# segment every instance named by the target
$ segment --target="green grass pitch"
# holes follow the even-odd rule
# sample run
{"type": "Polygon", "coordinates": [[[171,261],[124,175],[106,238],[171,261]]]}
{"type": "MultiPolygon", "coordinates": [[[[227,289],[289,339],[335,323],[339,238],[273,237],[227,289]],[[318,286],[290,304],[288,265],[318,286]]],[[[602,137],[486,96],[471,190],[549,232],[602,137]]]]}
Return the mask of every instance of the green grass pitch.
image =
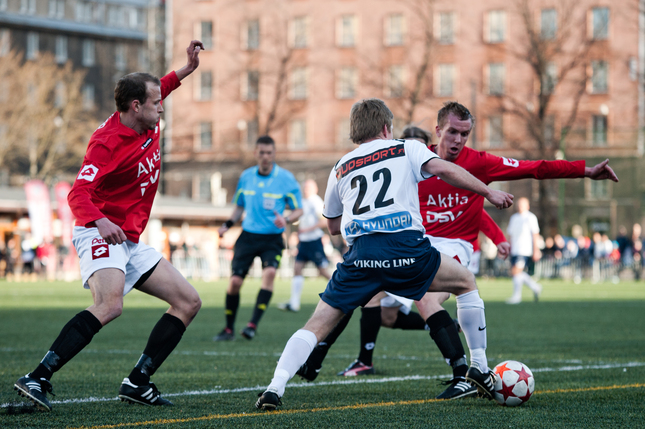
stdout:
{"type": "MultiPolygon", "coordinates": [[[[543,298],[534,304],[526,290],[523,303],[512,307],[503,303],[513,288],[509,279],[478,281],[486,307],[488,331],[488,355],[491,367],[506,359],[520,360],[533,369],[537,390],[529,402],[518,408],[506,408],[480,398],[438,402],[432,399],[444,389],[438,382],[449,378],[450,372],[427,332],[381,329],[375,352],[376,375],[346,379],[334,375],[357,357],[359,311],[329,354],[316,383],[306,383],[295,376],[283,397],[284,406],[274,413],[259,412],[253,407],[258,394],[269,383],[277,360],[288,338],[304,323],[313,310],[325,282],[307,278],[302,310],[298,314],[280,312],[274,305],[287,299],[290,287],[288,280],[278,280],[272,302],[260,325],[256,338],[249,342],[236,333],[236,341],[216,344],[212,339],[224,326],[223,301],[227,281],[195,282],[204,305],[178,347],[153,378],[163,395],[175,403],[175,407],[155,408],[122,403],[116,399],[119,385],[140,356],[150,331],[165,309],[163,303],[135,291],[126,296],[124,314],[102,330],[90,345],[53,377],[52,413],[37,412],[13,391],[13,382],[36,366],[65,323],[76,313],[91,304],[91,295],[76,282],[0,283],[0,428],[99,428],[330,427],[521,428],[592,428],[645,427],[645,283],[631,282],[594,284],[544,280],[543,298]]],[[[243,288],[237,328],[238,332],[249,319],[260,282],[249,279],[243,288]]],[[[456,314],[453,298],[445,306],[452,315],[456,314]]]]}

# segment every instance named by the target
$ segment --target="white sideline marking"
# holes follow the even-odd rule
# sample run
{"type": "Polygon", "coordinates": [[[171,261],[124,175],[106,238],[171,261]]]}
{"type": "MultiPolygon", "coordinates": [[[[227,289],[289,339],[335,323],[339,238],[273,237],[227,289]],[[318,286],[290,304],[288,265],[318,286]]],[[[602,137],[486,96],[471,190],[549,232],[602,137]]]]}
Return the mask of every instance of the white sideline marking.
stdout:
{"type": "MultiPolygon", "coordinates": [[[[398,377],[388,377],[374,378],[376,377],[345,378],[337,381],[288,383],[288,388],[295,388],[342,385],[386,383],[405,381],[421,380],[447,379],[452,377],[452,374],[429,376],[417,375],[398,377]]],[[[630,362],[624,363],[566,366],[555,368],[548,367],[532,369],[533,373],[546,372],[575,371],[641,367],[645,366],[645,362],[630,362]]],[[[245,387],[230,389],[223,389],[218,386],[214,389],[206,390],[185,391],[178,393],[166,393],[161,396],[166,397],[199,396],[203,395],[224,394],[247,392],[258,392],[264,390],[267,386],[256,385],[252,387],[245,387]]],[[[117,397],[107,397],[102,398],[92,397],[84,398],[50,401],[51,404],[59,404],[82,403],[116,401],[120,399],[117,397]]],[[[1,403],[0,408],[5,408],[13,406],[32,406],[28,403],[23,402],[17,403],[1,403]]]]}

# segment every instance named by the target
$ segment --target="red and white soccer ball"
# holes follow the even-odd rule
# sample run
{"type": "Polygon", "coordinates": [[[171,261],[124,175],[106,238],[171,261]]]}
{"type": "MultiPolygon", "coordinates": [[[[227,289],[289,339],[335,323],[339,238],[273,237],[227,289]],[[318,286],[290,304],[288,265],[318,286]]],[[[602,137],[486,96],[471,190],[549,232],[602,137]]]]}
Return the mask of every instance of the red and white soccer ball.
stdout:
{"type": "Polygon", "coordinates": [[[494,372],[497,376],[495,386],[495,399],[499,404],[507,406],[518,406],[528,401],[534,391],[535,381],[531,370],[525,365],[519,361],[508,360],[499,364],[494,368],[494,372]]]}

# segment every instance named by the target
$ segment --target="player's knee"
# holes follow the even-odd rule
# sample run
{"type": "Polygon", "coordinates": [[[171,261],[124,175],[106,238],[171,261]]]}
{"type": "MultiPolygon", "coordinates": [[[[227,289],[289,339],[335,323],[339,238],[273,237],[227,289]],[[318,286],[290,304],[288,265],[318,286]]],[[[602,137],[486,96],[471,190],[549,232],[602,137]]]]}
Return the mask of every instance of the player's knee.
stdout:
{"type": "Polygon", "coordinates": [[[229,286],[226,293],[234,295],[239,294],[241,288],[243,283],[243,278],[242,278],[238,276],[233,276],[230,281],[229,286]]]}
{"type": "Polygon", "coordinates": [[[103,306],[101,313],[104,314],[101,321],[104,325],[109,322],[117,318],[122,314],[123,308],[123,302],[122,301],[118,302],[114,302],[103,306]]]}

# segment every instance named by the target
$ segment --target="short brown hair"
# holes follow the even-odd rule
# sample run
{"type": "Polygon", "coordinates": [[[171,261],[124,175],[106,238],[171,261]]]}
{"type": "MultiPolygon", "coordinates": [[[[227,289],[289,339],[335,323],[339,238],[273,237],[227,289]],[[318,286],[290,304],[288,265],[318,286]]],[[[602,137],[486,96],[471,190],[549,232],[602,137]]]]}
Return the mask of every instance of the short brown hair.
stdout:
{"type": "Polygon", "coordinates": [[[160,79],[148,73],[137,72],[126,75],[118,80],[114,93],[117,110],[118,111],[123,113],[128,111],[133,100],[138,100],[142,105],[146,102],[148,97],[147,90],[147,82],[153,83],[158,86],[160,86],[160,79]]]}
{"type": "Polygon", "coordinates": [[[438,113],[437,120],[437,124],[439,128],[443,128],[447,119],[448,115],[451,113],[456,116],[460,120],[472,120],[471,129],[474,127],[475,119],[468,109],[463,105],[459,103],[454,101],[450,101],[445,103],[438,113]]]}
{"type": "Polygon", "coordinates": [[[401,137],[403,139],[420,139],[424,141],[427,146],[431,141],[431,136],[430,132],[418,127],[414,126],[407,126],[403,131],[401,137]]]}
{"type": "Polygon", "coordinates": [[[350,139],[356,144],[360,144],[370,139],[376,138],[380,133],[384,126],[388,126],[391,130],[393,114],[382,100],[375,98],[361,100],[353,105],[350,114],[350,139]]]}

